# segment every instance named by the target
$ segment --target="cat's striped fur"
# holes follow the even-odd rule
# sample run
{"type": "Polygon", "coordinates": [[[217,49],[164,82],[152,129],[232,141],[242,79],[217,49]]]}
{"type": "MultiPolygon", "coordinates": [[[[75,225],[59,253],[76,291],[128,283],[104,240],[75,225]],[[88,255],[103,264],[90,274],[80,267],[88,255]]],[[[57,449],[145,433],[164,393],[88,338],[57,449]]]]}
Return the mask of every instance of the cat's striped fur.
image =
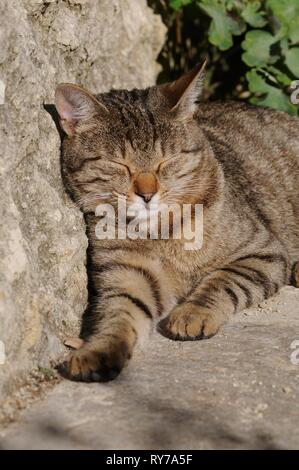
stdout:
{"type": "MultiPolygon", "coordinates": [[[[81,334],[84,344],[79,350],[73,352],[63,369],[68,377],[75,380],[95,381],[114,379],[130,358],[137,339],[151,328],[153,321],[159,320],[158,330],[170,339],[191,340],[210,338],[236,312],[258,303],[276,293],[280,287],[290,282],[293,267],[299,258],[299,120],[283,113],[232,102],[221,104],[195,104],[202,72],[193,70],[173,84],[132,91],[113,91],[94,97],[82,89],[72,85],[60,85],[57,89],[56,104],[66,136],[63,142],[63,172],[66,186],[85,214],[89,241],[88,259],[90,302],[84,317],[81,334]],[[160,203],[202,203],[204,207],[204,239],[202,249],[195,251],[185,251],[183,240],[96,240],[94,208],[101,202],[116,204],[117,195],[124,197],[130,202],[154,191],[160,203]],[[149,189],[142,190],[136,180],[145,173],[155,180],[156,190],[151,190],[147,175],[143,178],[149,189]]],[[[298,270],[293,272],[293,279],[299,279],[298,270]]]]}

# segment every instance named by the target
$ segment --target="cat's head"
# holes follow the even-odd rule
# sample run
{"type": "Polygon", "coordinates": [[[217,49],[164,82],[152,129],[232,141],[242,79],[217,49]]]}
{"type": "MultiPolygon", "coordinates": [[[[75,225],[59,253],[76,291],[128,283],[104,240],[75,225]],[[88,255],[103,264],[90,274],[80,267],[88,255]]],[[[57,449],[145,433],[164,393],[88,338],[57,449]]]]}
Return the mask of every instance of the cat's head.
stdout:
{"type": "Polygon", "coordinates": [[[56,106],[66,138],[63,143],[63,171],[68,187],[84,212],[94,211],[99,203],[116,203],[118,197],[125,198],[128,206],[138,203],[148,209],[158,208],[161,203],[168,204],[201,203],[215,183],[215,168],[211,163],[212,151],[199,127],[196,116],[200,109],[198,99],[203,78],[203,67],[197,67],[184,75],[176,81],[165,85],[156,86],[143,90],[115,90],[95,96],[78,86],[70,84],[60,84],[56,90],[56,106]]]}

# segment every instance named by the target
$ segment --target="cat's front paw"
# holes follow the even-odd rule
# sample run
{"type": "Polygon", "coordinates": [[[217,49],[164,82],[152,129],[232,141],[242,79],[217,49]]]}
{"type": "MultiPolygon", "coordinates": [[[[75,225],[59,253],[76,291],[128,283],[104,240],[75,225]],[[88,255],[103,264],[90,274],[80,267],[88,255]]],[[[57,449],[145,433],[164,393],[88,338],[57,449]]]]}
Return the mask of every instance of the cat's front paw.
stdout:
{"type": "Polygon", "coordinates": [[[120,343],[107,347],[96,346],[95,348],[88,344],[73,352],[71,354],[67,360],[58,366],[58,370],[63,377],[74,381],[93,382],[106,382],[115,379],[120,373],[130,356],[126,343],[120,341],[120,343]]]}
{"type": "Polygon", "coordinates": [[[185,303],[175,307],[170,313],[170,314],[159,322],[157,329],[162,335],[170,339],[176,340],[187,341],[207,339],[215,335],[223,323],[225,322],[222,316],[205,308],[199,307],[191,303],[185,303]]]}

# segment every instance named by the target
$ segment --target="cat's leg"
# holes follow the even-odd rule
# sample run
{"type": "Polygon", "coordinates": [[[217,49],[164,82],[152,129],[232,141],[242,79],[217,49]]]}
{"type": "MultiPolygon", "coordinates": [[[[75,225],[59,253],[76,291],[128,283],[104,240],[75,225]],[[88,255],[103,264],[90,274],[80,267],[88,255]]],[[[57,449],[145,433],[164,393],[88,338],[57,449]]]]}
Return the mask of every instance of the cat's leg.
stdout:
{"type": "Polygon", "coordinates": [[[149,262],[148,257],[144,260],[133,253],[130,261],[113,260],[97,267],[93,274],[93,283],[95,290],[94,302],[84,320],[89,324],[91,330],[87,336],[83,338],[84,342],[78,350],[71,352],[69,359],[59,368],[62,375],[72,380],[89,381],[106,381],[114,379],[120,372],[130,358],[136,341],[151,328],[152,320],[162,313],[164,301],[166,297],[163,293],[164,285],[162,286],[159,280],[160,267],[156,267],[153,261],[149,262]]]}
{"type": "Polygon", "coordinates": [[[176,340],[190,340],[205,339],[215,335],[221,326],[235,313],[258,303],[276,293],[280,287],[286,284],[290,277],[289,263],[284,255],[276,253],[261,253],[245,256],[226,266],[206,276],[199,284],[194,286],[189,295],[174,308],[167,317],[161,320],[158,326],[158,331],[168,338],[176,340]]]}

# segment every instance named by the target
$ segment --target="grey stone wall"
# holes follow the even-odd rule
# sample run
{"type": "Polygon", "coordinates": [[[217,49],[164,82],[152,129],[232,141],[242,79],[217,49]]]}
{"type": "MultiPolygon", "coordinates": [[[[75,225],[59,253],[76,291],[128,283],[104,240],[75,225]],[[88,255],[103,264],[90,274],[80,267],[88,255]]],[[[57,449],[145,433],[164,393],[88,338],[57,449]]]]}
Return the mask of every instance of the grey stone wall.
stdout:
{"type": "Polygon", "coordinates": [[[0,5],[1,26],[0,31],[0,195],[0,340],[5,344],[6,358],[5,364],[0,366],[0,398],[7,394],[32,366],[46,365],[62,351],[62,340],[65,335],[77,333],[87,297],[85,263],[85,253],[87,244],[82,216],[64,192],[60,174],[59,137],[49,114],[43,108],[43,103],[52,103],[56,84],[63,81],[80,83],[96,93],[115,87],[141,87],[154,83],[158,70],[156,58],[164,40],[165,28],[158,16],[154,15],[144,0],[1,0],[0,5]]]}

